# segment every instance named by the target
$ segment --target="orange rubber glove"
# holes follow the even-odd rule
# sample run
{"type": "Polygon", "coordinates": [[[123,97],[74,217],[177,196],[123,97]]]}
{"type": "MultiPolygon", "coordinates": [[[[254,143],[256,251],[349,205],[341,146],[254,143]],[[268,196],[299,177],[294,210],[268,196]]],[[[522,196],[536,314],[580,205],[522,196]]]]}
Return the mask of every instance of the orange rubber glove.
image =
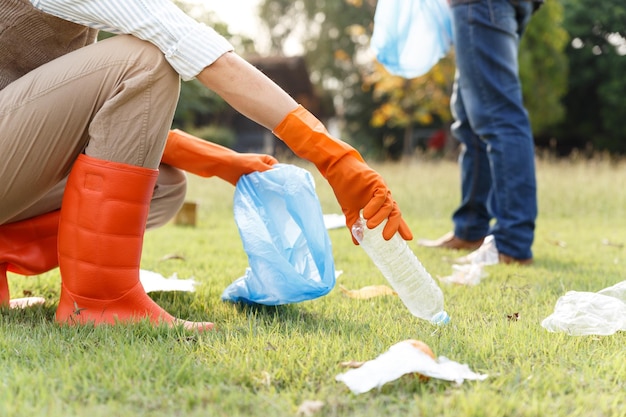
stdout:
{"type": "Polygon", "coordinates": [[[235,185],[241,176],[252,172],[269,170],[277,161],[273,156],[264,154],[239,153],[217,144],[203,140],[180,130],[170,130],[161,162],[203,177],[216,176],[235,185]]]}
{"type": "MultiPolygon", "coordinates": [[[[346,218],[346,224],[350,230],[359,217],[361,210],[369,228],[374,228],[384,220],[389,219],[383,231],[383,237],[389,241],[397,231],[406,240],[411,240],[413,236],[389,190],[381,176],[366,164],[360,154],[353,148],[344,142],[332,138],[322,123],[301,105],[289,113],[279,125],[272,132],[282,140],[300,157],[313,162],[331,186],[346,218]]],[[[353,242],[357,244],[353,236],[353,242]]]]}

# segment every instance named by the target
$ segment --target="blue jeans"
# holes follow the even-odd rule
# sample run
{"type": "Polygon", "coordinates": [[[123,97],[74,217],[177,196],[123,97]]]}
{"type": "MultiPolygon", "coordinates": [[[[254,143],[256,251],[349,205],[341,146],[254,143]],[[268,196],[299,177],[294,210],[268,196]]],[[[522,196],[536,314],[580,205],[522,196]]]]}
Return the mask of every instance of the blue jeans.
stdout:
{"type": "Polygon", "coordinates": [[[533,137],[527,112],[524,108],[518,70],[518,55],[519,41],[532,13],[532,2],[509,0],[480,0],[459,2],[452,0],[452,18],[457,68],[451,106],[454,119],[451,132],[463,145],[460,157],[462,202],[453,215],[455,234],[462,239],[476,240],[493,233],[498,252],[520,259],[531,258],[537,208],[533,137]]]}

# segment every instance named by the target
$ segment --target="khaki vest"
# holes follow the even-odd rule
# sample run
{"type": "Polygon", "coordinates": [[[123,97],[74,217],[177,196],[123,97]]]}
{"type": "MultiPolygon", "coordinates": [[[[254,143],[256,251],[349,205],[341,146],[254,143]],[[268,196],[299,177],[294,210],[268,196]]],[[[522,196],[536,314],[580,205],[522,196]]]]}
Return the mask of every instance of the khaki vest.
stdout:
{"type": "Polygon", "coordinates": [[[98,31],[77,24],[71,23],[39,11],[32,6],[28,0],[0,0],[0,90],[30,71],[62,55],[94,42],[98,31]]]}

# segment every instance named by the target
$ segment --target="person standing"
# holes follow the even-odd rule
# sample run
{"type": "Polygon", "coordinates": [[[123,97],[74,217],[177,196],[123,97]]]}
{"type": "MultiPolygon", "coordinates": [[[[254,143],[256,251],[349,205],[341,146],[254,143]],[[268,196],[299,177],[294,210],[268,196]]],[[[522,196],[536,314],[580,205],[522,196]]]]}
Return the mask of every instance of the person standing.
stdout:
{"type": "Polygon", "coordinates": [[[537,213],[537,203],[533,137],[528,114],[523,104],[518,67],[519,43],[532,14],[542,2],[538,1],[510,0],[450,0],[457,69],[451,103],[454,120],[451,133],[463,145],[459,159],[461,175],[461,203],[452,215],[454,230],[441,238],[430,241],[419,241],[424,246],[475,251],[458,260],[459,263],[508,263],[531,264],[533,259],[532,247],[537,213]]]}

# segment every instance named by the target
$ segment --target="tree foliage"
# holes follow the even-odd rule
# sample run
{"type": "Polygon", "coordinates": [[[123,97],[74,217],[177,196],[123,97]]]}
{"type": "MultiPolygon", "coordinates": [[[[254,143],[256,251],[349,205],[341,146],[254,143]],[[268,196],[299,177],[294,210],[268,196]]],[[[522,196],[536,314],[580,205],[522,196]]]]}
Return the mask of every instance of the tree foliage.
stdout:
{"type": "Polygon", "coordinates": [[[312,81],[317,88],[319,94],[328,96],[326,102],[331,102],[338,113],[342,115],[352,110],[347,108],[352,100],[362,100],[364,95],[361,86],[362,81],[359,67],[364,59],[363,55],[367,53],[375,4],[371,1],[347,0],[266,0],[261,3],[260,12],[262,20],[269,28],[273,54],[283,54],[294,37],[302,44],[312,81]]]}
{"type": "Polygon", "coordinates": [[[269,29],[273,53],[284,53],[287,43],[296,35],[303,44],[312,79],[321,93],[330,95],[337,111],[344,121],[343,134],[363,151],[371,155],[378,153],[393,156],[402,151],[403,143],[410,139],[412,129],[415,124],[428,125],[449,119],[449,96],[453,71],[450,61],[439,70],[414,80],[406,80],[391,75],[380,65],[376,63],[369,49],[376,4],[376,0],[265,0],[261,6],[261,17],[269,29]]]}
{"type": "MultiPolygon", "coordinates": [[[[173,127],[187,130],[200,136],[197,126],[204,126],[212,124],[218,124],[228,118],[222,117],[224,113],[230,111],[230,108],[223,99],[203,86],[196,80],[181,83],[180,97],[173,120],[173,127]]],[[[201,5],[188,1],[174,1],[180,8],[197,20],[210,26],[229,40],[240,54],[251,53],[255,52],[253,40],[247,37],[231,33],[227,24],[218,20],[215,14],[201,5]]],[[[229,140],[214,140],[224,144],[229,140]]],[[[204,127],[202,131],[207,131],[204,127]]]]}
{"type": "Polygon", "coordinates": [[[571,40],[566,50],[569,61],[569,78],[568,91],[563,102],[567,110],[565,122],[558,131],[558,137],[572,145],[592,144],[595,148],[617,152],[626,152],[625,132],[626,108],[626,43],[626,4],[621,0],[607,0],[599,2],[592,0],[561,0],[564,6],[564,27],[569,33],[571,40]]]}
{"type": "MultiPolygon", "coordinates": [[[[386,156],[400,151],[409,152],[414,127],[445,125],[450,119],[449,103],[454,71],[454,54],[445,58],[424,76],[409,80],[390,75],[382,66],[376,63],[369,50],[376,0],[264,0],[261,7],[261,17],[269,29],[273,51],[282,54],[286,44],[295,35],[302,40],[314,83],[323,91],[333,96],[339,114],[345,119],[344,134],[364,150],[382,150],[386,156]]],[[[565,91],[567,79],[567,60],[563,52],[568,38],[561,25],[563,9],[558,1],[549,1],[534,17],[523,39],[520,52],[520,68],[526,103],[536,132],[542,132],[562,120],[565,112],[560,101],[565,91]]]]}
{"type": "Polygon", "coordinates": [[[561,101],[567,89],[568,69],[567,57],[564,51],[570,37],[562,27],[563,17],[563,7],[559,2],[548,0],[533,16],[522,39],[519,56],[519,64],[525,105],[529,112],[533,130],[536,135],[542,135],[546,130],[562,121],[565,115],[565,108],[561,101]]]}
{"type": "Polygon", "coordinates": [[[373,112],[370,123],[374,127],[382,127],[386,126],[405,129],[402,141],[402,153],[407,156],[413,152],[413,145],[414,127],[419,126],[430,126],[435,125],[439,127],[446,124],[451,120],[450,105],[450,98],[454,75],[454,60],[452,53],[445,57],[426,74],[412,79],[407,79],[390,74],[381,64],[376,63],[373,71],[364,78],[364,88],[372,88],[374,103],[381,103],[373,112]]]}
{"type": "MultiPolygon", "coordinates": [[[[449,99],[455,60],[452,54],[444,59],[425,76],[410,80],[405,80],[388,74],[374,59],[369,50],[376,0],[261,0],[260,15],[270,35],[270,54],[285,54],[291,44],[301,44],[311,74],[311,78],[324,102],[338,114],[343,137],[368,155],[398,156],[415,127],[448,123],[449,117],[449,99]]],[[[623,152],[626,148],[624,137],[626,114],[626,33],[626,4],[621,0],[547,0],[544,6],[534,15],[522,40],[519,61],[525,103],[530,115],[535,135],[541,141],[549,137],[568,146],[584,146],[590,142],[597,148],[623,152]]],[[[198,115],[203,115],[202,123],[216,118],[227,107],[220,98],[193,83],[184,83],[175,121],[178,126],[198,124],[198,115]]],[[[193,16],[209,24],[229,39],[241,54],[254,53],[254,42],[232,33],[209,12],[180,4],[193,16]]]]}

